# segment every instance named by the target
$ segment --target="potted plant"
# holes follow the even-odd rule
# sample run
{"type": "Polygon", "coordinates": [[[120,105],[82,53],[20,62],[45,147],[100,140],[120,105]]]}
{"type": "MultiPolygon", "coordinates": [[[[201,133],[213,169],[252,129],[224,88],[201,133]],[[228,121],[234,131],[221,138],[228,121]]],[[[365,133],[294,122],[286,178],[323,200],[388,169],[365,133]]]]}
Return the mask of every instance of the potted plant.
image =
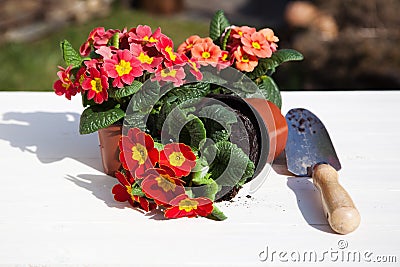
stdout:
{"type": "Polygon", "coordinates": [[[117,177],[120,183],[113,188],[114,198],[119,201],[129,201],[131,205],[148,211],[159,207],[167,218],[206,216],[224,220],[224,216],[212,203],[219,199],[232,198],[242,185],[253,178],[267,162],[272,160],[284,146],[286,123],[279,111],[281,100],[279,89],[270,76],[281,63],[292,60],[302,60],[302,55],[294,50],[277,49],[278,39],[270,28],[259,30],[246,26],[241,27],[230,25],[222,11],[217,11],[210,24],[210,37],[191,36],[175,50],[172,39],[161,33],[160,27],[153,32],[148,26],[140,25],[129,30],[95,28],[77,53],[67,41],[60,43],[67,68],[60,67],[59,80],[54,83],[55,92],[68,98],[80,93],[85,107],[80,120],[80,134],[86,134],[98,131],[102,142],[102,132],[111,127],[115,128],[113,155],[116,165],[113,170],[106,168],[107,160],[102,155],[105,171],[117,177]]]}

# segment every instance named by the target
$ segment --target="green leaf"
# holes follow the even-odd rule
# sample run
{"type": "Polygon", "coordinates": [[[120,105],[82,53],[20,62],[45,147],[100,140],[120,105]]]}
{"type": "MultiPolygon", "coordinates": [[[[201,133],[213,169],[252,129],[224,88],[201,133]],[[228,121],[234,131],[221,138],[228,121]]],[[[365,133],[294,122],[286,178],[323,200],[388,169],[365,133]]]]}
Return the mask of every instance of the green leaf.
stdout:
{"type": "Polygon", "coordinates": [[[162,101],[166,101],[170,103],[175,103],[180,104],[188,101],[194,99],[200,98],[205,96],[209,93],[210,85],[211,84],[207,83],[197,82],[199,83],[195,83],[187,84],[185,85],[171,90],[163,97],[162,101]]]}
{"type": "MultiPolygon", "coordinates": [[[[215,71],[207,71],[206,66],[204,70],[202,67],[203,80],[211,84],[223,85],[227,84],[227,80],[222,77],[219,75],[214,74],[215,71]]],[[[223,73],[222,71],[221,73],[223,73]]],[[[230,76],[229,78],[231,78],[230,76]]]]}
{"type": "Polygon", "coordinates": [[[299,52],[295,50],[291,49],[280,49],[273,53],[271,57],[270,58],[266,58],[260,59],[256,68],[251,72],[247,74],[251,79],[255,79],[262,76],[266,74],[268,70],[273,70],[281,64],[285,62],[292,61],[299,61],[304,59],[303,55],[299,52]]]}
{"type": "MultiPolygon", "coordinates": [[[[209,167],[207,160],[203,157],[199,157],[201,158],[197,158],[195,167],[192,169],[192,173],[194,174],[192,177],[192,179],[199,179],[199,176],[202,177],[206,175],[209,167]]],[[[203,144],[206,140],[205,140],[201,143],[203,144]]]]}
{"type": "Polygon", "coordinates": [[[192,187],[192,191],[193,191],[195,196],[198,197],[205,197],[211,199],[213,202],[215,199],[215,197],[218,191],[219,191],[219,187],[215,180],[212,179],[210,173],[207,174],[203,176],[201,175],[194,175],[193,179],[192,180],[193,184],[197,186],[198,187],[192,187]]]}
{"type": "Polygon", "coordinates": [[[258,89],[255,83],[250,79],[247,76],[243,76],[247,78],[243,78],[238,81],[232,83],[232,87],[235,88],[235,93],[241,97],[245,97],[248,94],[256,93],[258,89]]]}
{"type": "Polygon", "coordinates": [[[117,33],[115,33],[112,37],[109,42],[109,45],[113,46],[117,49],[119,49],[119,39],[120,35],[117,31],[117,33]]]}
{"type": "Polygon", "coordinates": [[[153,82],[149,80],[133,95],[132,96],[131,100],[132,106],[132,111],[139,111],[143,113],[149,113],[157,102],[160,96],[160,85],[155,81],[153,82]]]}
{"type": "Polygon", "coordinates": [[[214,203],[213,208],[213,210],[211,214],[208,216],[207,217],[207,218],[215,220],[222,221],[228,218],[226,216],[221,210],[220,211],[214,203]]]}
{"type": "Polygon", "coordinates": [[[147,129],[146,124],[146,120],[148,116],[148,114],[143,114],[137,111],[134,112],[129,114],[127,114],[125,115],[124,122],[124,126],[128,128],[131,128],[136,127],[142,130],[142,131],[146,131],[147,129]]]}
{"type": "Polygon", "coordinates": [[[132,81],[134,82],[130,85],[126,86],[122,88],[110,88],[108,91],[109,95],[110,96],[108,97],[121,99],[121,98],[129,96],[134,94],[139,91],[143,84],[141,82],[137,81],[132,81]]]}
{"type": "Polygon", "coordinates": [[[280,49],[273,53],[273,57],[276,61],[278,65],[279,64],[290,61],[299,61],[304,59],[303,55],[299,52],[293,49],[280,49]]]}
{"type": "Polygon", "coordinates": [[[230,133],[226,130],[219,130],[221,131],[216,131],[211,134],[210,137],[214,142],[224,141],[228,141],[230,137],[230,133]]]}
{"type": "Polygon", "coordinates": [[[176,105],[174,104],[170,104],[169,102],[165,102],[161,107],[159,112],[157,113],[159,114],[155,114],[155,125],[157,132],[161,131],[166,119],[176,105]]]}
{"type": "Polygon", "coordinates": [[[270,101],[274,103],[277,107],[281,108],[282,104],[282,99],[280,91],[277,85],[271,77],[267,76],[263,76],[261,77],[262,81],[259,85],[259,87],[265,98],[265,99],[270,101]]]}
{"type": "Polygon", "coordinates": [[[219,43],[219,39],[224,32],[226,28],[230,26],[230,24],[226,17],[225,16],[223,11],[222,10],[218,10],[215,14],[211,21],[210,26],[210,37],[215,43],[219,43]]]}
{"type": "Polygon", "coordinates": [[[199,117],[201,117],[204,123],[206,130],[207,136],[216,142],[223,140],[228,140],[231,132],[231,125],[237,122],[237,118],[236,113],[224,106],[217,104],[213,104],[215,105],[206,106],[201,109],[199,113],[199,117]]]}
{"type": "Polygon", "coordinates": [[[83,107],[91,106],[95,106],[97,105],[94,100],[95,99],[87,99],[87,91],[82,91],[81,93],[82,99],[82,103],[83,107]]]}
{"type": "Polygon", "coordinates": [[[154,142],[154,147],[158,150],[160,151],[164,149],[164,145],[163,144],[158,142],[154,142]]]}
{"type": "Polygon", "coordinates": [[[243,185],[247,180],[253,176],[255,167],[253,162],[249,158],[243,151],[241,148],[237,147],[237,145],[227,141],[221,141],[206,148],[202,151],[202,155],[208,160],[210,164],[210,168],[209,172],[212,173],[212,178],[221,186],[228,186],[232,187],[238,185],[243,185]]]}
{"type": "Polygon", "coordinates": [[[184,136],[185,138],[189,137],[189,140],[186,141],[189,146],[197,150],[199,149],[200,144],[206,137],[206,131],[203,122],[196,116],[190,113],[187,117],[188,122],[185,125],[184,129],[185,130],[180,133],[179,140],[183,140],[184,136]]]}
{"type": "Polygon", "coordinates": [[[203,122],[196,116],[192,114],[186,114],[183,110],[177,107],[170,111],[164,123],[166,124],[168,131],[169,135],[177,141],[182,142],[190,146],[195,149],[198,149],[202,140],[206,139],[206,131],[203,122]]]}
{"type": "Polygon", "coordinates": [[[171,136],[177,141],[179,138],[180,133],[183,127],[188,121],[187,115],[178,107],[175,106],[174,108],[170,110],[165,119],[163,127],[167,127],[169,135],[171,136]]]}
{"type": "Polygon", "coordinates": [[[88,57],[83,58],[83,60],[99,59],[103,57],[102,56],[98,54],[94,51],[91,51],[88,57]]]}
{"type": "Polygon", "coordinates": [[[224,126],[227,126],[237,122],[237,120],[236,113],[224,106],[218,104],[214,104],[212,105],[203,107],[199,112],[199,116],[202,117],[216,121],[224,126]]]}
{"type": "Polygon", "coordinates": [[[69,67],[71,64],[73,68],[78,67],[80,66],[82,62],[82,58],[78,52],[77,52],[67,40],[65,40],[61,42],[60,45],[62,52],[63,58],[65,62],[69,67]]]}
{"type": "Polygon", "coordinates": [[[134,196],[145,197],[145,195],[142,190],[140,186],[135,182],[132,186],[132,188],[131,195],[134,196]]]}
{"type": "Polygon", "coordinates": [[[185,187],[185,194],[190,198],[194,198],[193,192],[192,192],[191,188],[185,187]]]}
{"type": "Polygon", "coordinates": [[[80,134],[87,134],[95,132],[100,129],[105,128],[111,125],[124,117],[125,113],[122,109],[119,108],[119,104],[117,106],[111,109],[105,110],[105,111],[95,106],[86,108],[81,115],[80,120],[80,129],[79,127],[80,134]]]}
{"type": "Polygon", "coordinates": [[[226,50],[227,43],[231,33],[231,29],[230,29],[226,32],[221,44],[221,48],[222,50],[226,50]]]}

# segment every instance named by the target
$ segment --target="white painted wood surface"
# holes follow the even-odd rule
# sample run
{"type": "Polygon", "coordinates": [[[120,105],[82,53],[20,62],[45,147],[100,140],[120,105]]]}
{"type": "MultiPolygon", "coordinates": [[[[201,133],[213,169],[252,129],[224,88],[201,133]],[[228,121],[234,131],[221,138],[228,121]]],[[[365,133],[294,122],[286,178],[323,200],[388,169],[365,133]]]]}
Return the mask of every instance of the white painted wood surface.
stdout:
{"type": "Polygon", "coordinates": [[[318,115],[328,129],[342,164],[339,180],[351,195],[361,214],[362,220],[359,229],[348,235],[342,236],[331,232],[323,214],[318,194],[310,179],[290,177],[281,161],[276,161],[272,169],[265,169],[261,175],[267,177],[262,187],[248,198],[248,184],[233,201],[219,205],[228,217],[227,221],[217,222],[202,218],[193,219],[161,220],[156,214],[146,215],[114,200],[110,190],[117,180],[102,173],[96,134],[80,136],[78,132],[79,117],[82,110],[79,97],[69,101],[52,93],[0,92],[0,265],[49,266],[61,264],[114,266],[118,264],[157,266],[308,266],[316,260],[323,266],[355,265],[360,266],[400,266],[400,260],[400,151],[400,92],[283,92],[283,114],[293,107],[305,107],[318,115]]]}

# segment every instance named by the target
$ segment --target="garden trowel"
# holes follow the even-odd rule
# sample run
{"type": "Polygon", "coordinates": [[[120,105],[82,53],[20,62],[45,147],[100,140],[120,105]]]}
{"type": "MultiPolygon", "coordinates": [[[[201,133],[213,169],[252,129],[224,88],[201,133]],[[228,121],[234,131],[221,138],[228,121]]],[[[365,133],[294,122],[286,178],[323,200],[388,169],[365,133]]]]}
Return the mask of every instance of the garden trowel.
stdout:
{"type": "Polygon", "coordinates": [[[288,127],[288,139],[285,150],[288,170],[296,176],[305,176],[312,177],[314,185],[317,187],[321,195],[324,211],[331,228],[336,232],[342,234],[346,234],[355,230],[358,226],[360,222],[360,215],[347,191],[339,184],[337,171],[341,169],[341,165],[338,158],[326,129],[320,120],[312,113],[306,109],[298,108],[289,111],[286,116],[288,127]]]}

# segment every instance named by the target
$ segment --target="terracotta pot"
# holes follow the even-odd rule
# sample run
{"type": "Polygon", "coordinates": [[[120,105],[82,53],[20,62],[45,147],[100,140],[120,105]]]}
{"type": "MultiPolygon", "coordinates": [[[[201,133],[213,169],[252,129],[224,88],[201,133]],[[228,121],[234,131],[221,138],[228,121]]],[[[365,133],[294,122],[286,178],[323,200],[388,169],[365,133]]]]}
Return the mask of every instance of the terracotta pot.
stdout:
{"type": "Polygon", "coordinates": [[[112,125],[108,127],[100,130],[99,129],[98,133],[100,145],[100,149],[103,167],[104,173],[111,176],[115,176],[115,172],[120,168],[121,164],[119,160],[119,150],[118,143],[120,139],[122,132],[122,125],[112,125]]]}
{"type": "Polygon", "coordinates": [[[287,123],[285,117],[281,113],[280,109],[276,105],[271,102],[264,99],[256,98],[248,98],[244,100],[249,104],[259,113],[262,118],[264,123],[268,130],[270,148],[268,154],[268,162],[272,162],[275,158],[281,154],[284,149],[286,145],[288,133],[288,128],[287,123]]]}

